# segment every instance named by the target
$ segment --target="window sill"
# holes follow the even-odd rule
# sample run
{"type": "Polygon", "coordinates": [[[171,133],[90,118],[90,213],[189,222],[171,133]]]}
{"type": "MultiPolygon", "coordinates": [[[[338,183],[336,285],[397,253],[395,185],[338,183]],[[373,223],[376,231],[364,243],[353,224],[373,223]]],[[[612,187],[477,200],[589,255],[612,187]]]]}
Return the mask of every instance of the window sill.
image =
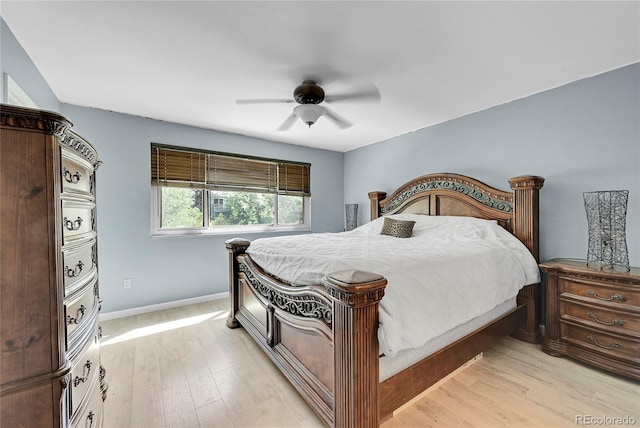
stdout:
{"type": "Polygon", "coordinates": [[[151,235],[152,238],[174,238],[185,237],[208,236],[222,236],[248,234],[252,234],[288,232],[310,232],[311,228],[307,225],[298,225],[296,226],[280,226],[276,227],[272,226],[244,227],[235,227],[208,229],[210,228],[176,229],[168,229],[153,231],[151,235]]]}

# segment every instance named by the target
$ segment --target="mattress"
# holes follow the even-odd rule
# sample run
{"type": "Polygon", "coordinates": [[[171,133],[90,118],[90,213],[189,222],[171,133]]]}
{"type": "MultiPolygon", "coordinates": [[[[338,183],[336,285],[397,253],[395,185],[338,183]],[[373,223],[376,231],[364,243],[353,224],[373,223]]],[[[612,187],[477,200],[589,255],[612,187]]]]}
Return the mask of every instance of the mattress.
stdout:
{"type": "Polygon", "coordinates": [[[394,356],[382,356],[379,360],[379,370],[380,382],[385,380],[432,354],[474,331],[492,321],[513,310],[516,306],[516,297],[498,305],[491,310],[436,337],[430,340],[422,346],[418,348],[407,349],[399,352],[394,356]]]}
{"type": "Polygon", "coordinates": [[[488,312],[501,303],[515,297],[523,286],[539,282],[539,270],[535,260],[525,245],[495,222],[468,217],[429,216],[410,214],[396,214],[390,218],[415,221],[412,237],[400,238],[380,234],[384,218],[377,219],[350,232],[309,234],[258,239],[252,242],[247,251],[254,262],[270,273],[292,284],[303,285],[319,284],[327,274],[342,270],[355,269],[382,274],[388,281],[384,297],[380,303],[378,336],[381,352],[391,357],[406,349],[420,348],[433,339],[488,312]]]}

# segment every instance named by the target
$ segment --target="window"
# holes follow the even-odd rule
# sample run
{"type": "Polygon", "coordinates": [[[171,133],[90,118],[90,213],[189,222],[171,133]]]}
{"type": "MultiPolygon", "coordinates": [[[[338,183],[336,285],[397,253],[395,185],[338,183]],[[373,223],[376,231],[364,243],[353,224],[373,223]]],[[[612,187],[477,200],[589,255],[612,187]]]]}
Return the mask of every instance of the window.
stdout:
{"type": "Polygon", "coordinates": [[[8,104],[25,107],[33,108],[37,109],[38,107],[36,104],[26,93],[13,79],[8,73],[4,73],[3,86],[3,91],[6,95],[6,100],[3,101],[8,104]]]}
{"type": "Polygon", "coordinates": [[[151,143],[151,170],[153,235],[209,234],[284,230],[308,230],[310,226],[310,164],[183,148],[151,143]]]}

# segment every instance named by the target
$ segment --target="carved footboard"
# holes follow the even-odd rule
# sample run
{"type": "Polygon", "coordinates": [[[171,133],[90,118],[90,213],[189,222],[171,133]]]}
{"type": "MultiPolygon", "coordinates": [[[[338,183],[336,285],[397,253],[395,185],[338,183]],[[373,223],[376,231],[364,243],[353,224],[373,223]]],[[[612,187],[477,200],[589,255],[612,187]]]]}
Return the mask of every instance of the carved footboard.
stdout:
{"type": "Polygon", "coordinates": [[[387,280],[378,275],[352,270],[338,272],[328,275],[323,285],[311,286],[293,286],[277,281],[263,272],[245,252],[249,245],[248,241],[235,239],[225,242],[230,259],[230,311],[226,326],[233,328],[241,325],[251,335],[328,426],[378,426],[378,386],[379,378],[377,329],[378,323],[378,304],[383,296],[387,280]]]}

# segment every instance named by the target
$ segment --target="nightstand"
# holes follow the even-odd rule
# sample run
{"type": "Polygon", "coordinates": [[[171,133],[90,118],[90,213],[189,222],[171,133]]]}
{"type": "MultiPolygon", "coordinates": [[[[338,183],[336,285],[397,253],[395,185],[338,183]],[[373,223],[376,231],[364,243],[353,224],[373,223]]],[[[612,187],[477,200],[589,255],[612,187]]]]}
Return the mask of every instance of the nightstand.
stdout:
{"type": "Polygon", "coordinates": [[[585,261],[565,259],[555,259],[539,264],[546,277],[546,319],[545,334],[542,344],[543,351],[554,356],[567,356],[608,371],[640,380],[640,268],[631,268],[631,272],[619,272],[608,269],[600,269],[587,266],[585,261]]]}

